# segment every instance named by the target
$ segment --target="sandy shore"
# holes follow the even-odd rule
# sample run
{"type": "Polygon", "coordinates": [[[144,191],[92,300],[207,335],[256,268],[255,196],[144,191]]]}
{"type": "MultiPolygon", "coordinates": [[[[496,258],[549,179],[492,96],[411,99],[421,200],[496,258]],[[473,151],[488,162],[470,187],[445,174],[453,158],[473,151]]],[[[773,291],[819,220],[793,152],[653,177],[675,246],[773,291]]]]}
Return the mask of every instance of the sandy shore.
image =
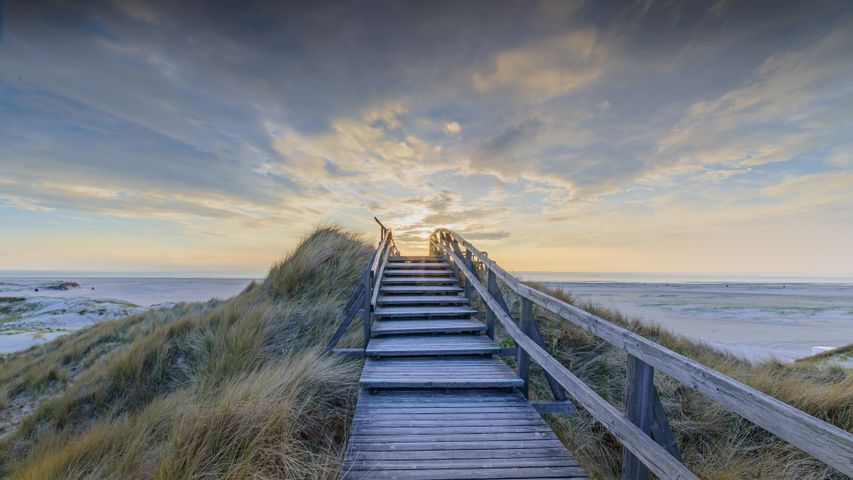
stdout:
{"type": "Polygon", "coordinates": [[[100,321],[119,318],[149,309],[186,301],[205,301],[211,298],[225,299],[237,294],[250,283],[251,279],[157,278],[20,278],[6,277],[0,279],[0,353],[19,351],[50,340],[100,321]]]}
{"type": "Polygon", "coordinates": [[[813,354],[813,348],[819,346],[838,347],[853,342],[853,285],[831,284],[661,284],[627,283],[551,283],[580,299],[616,309],[627,315],[646,322],[659,324],[674,332],[687,336],[751,359],[775,358],[790,361],[813,354]]]}

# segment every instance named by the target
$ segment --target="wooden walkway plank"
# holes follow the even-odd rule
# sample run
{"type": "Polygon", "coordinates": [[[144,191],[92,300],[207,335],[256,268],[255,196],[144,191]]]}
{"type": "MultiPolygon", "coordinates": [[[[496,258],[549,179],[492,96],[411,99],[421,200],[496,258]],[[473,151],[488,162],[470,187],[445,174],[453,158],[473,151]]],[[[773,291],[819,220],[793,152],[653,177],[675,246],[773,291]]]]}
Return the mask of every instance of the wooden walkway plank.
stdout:
{"type": "Polygon", "coordinates": [[[502,349],[485,334],[486,325],[470,316],[478,312],[469,306],[469,298],[457,294],[463,291],[446,257],[397,257],[390,257],[381,279],[380,292],[373,313],[374,318],[360,382],[362,388],[356,408],[343,468],[343,479],[486,479],[587,478],[586,474],[534,407],[518,390],[524,386],[524,381],[502,361],[492,356],[502,349]]]}
{"type": "Polygon", "coordinates": [[[409,319],[407,320],[378,320],[374,322],[372,329],[374,335],[420,334],[434,333],[484,332],[486,327],[481,322],[470,319],[437,319],[419,320],[409,319]]]}
{"type": "Polygon", "coordinates": [[[365,351],[367,356],[425,356],[448,355],[479,355],[497,353],[502,349],[486,336],[478,336],[462,334],[449,334],[437,336],[405,335],[373,338],[365,351]]]}
{"type": "Polygon", "coordinates": [[[376,308],[374,314],[377,318],[384,317],[396,317],[400,318],[404,317],[417,318],[421,318],[435,316],[460,316],[465,315],[469,316],[478,311],[468,306],[392,306],[390,307],[382,306],[376,308]]]}
{"type": "Polygon", "coordinates": [[[465,297],[460,295],[383,295],[378,298],[378,305],[421,304],[468,304],[470,300],[465,297]]]}
{"type": "Polygon", "coordinates": [[[444,285],[388,285],[380,287],[380,293],[403,294],[434,294],[438,293],[451,294],[462,292],[464,289],[458,286],[444,285]]]}
{"type": "Polygon", "coordinates": [[[448,269],[393,269],[391,270],[386,270],[383,274],[389,277],[404,276],[449,276],[453,274],[453,271],[448,269]]]}
{"type": "Polygon", "coordinates": [[[449,277],[443,276],[439,277],[421,276],[386,277],[388,276],[382,278],[382,285],[414,284],[458,284],[458,280],[454,277],[449,277]]]}

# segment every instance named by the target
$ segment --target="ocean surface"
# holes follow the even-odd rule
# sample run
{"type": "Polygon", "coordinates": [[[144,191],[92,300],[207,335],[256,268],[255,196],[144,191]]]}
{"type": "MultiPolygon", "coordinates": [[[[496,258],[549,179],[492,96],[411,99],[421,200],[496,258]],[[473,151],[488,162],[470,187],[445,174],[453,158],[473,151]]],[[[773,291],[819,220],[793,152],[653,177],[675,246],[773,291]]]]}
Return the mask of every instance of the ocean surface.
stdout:
{"type": "MultiPolygon", "coordinates": [[[[824,277],[752,275],[631,273],[516,272],[518,277],[560,288],[581,300],[613,308],[633,318],[662,325],[675,332],[745,357],[758,360],[772,358],[788,361],[810,355],[822,349],[841,346],[853,342],[853,277],[824,277]]],[[[19,351],[99,321],[186,301],[203,301],[213,298],[225,299],[239,293],[253,280],[263,276],[251,271],[240,278],[228,278],[229,272],[224,272],[215,278],[185,275],[143,273],[130,275],[126,274],[81,272],[3,272],[0,276],[0,353],[19,351]]]]}

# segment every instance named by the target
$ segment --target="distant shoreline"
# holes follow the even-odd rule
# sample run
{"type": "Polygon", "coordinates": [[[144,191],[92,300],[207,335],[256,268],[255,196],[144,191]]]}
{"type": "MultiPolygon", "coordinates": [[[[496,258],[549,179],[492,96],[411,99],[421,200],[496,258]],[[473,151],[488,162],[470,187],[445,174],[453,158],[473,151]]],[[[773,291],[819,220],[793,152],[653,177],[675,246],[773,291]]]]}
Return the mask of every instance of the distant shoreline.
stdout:
{"type": "MultiPolygon", "coordinates": [[[[615,283],[638,284],[777,284],[816,284],[853,285],[853,275],[825,275],[779,274],[706,273],[638,272],[563,272],[541,271],[512,271],[512,273],[523,280],[547,283],[591,283],[600,284],[615,283]]],[[[90,278],[111,279],[210,279],[261,280],[266,277],[266,272],[246,271],[197,271],[175,272],[160,271],[142,272],[118,271],[34,270],[0,270],[0,280],[17,278],[40,279],[90,278]]]]}

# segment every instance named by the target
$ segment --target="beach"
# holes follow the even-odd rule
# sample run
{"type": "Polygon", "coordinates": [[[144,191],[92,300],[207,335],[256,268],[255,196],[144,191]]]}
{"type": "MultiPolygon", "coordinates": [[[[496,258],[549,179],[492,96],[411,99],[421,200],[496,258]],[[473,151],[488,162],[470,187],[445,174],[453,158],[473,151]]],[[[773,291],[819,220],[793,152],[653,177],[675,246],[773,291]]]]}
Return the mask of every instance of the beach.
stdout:
{"type": "Polygon", "coordinates": [[[247,278],[150,278],[83,276],[66,275],[61,277],[40,277],[18,276],[0,277],[0,353],[8,353],[22,350],[53,339],[100,321],[114,319],[156,308],[167,307],[179,302],[205,301],[213,298],[226,299],[242,291],[253,279],[247,278]]]}
{"type": "Polygon", "coordinates": [[[817,353],[821,347],[839,347],[853,342],[853,284],[753,283],[638,283],[616,282],[547,282],[548,286],[558,288],[572,295],[581,302],[590,302],[618,310],[627,316],[651,324],[658,324],[674,332],[752,360],[764,360],[773,358],[784,361],[791,361],[817,353]]]}

